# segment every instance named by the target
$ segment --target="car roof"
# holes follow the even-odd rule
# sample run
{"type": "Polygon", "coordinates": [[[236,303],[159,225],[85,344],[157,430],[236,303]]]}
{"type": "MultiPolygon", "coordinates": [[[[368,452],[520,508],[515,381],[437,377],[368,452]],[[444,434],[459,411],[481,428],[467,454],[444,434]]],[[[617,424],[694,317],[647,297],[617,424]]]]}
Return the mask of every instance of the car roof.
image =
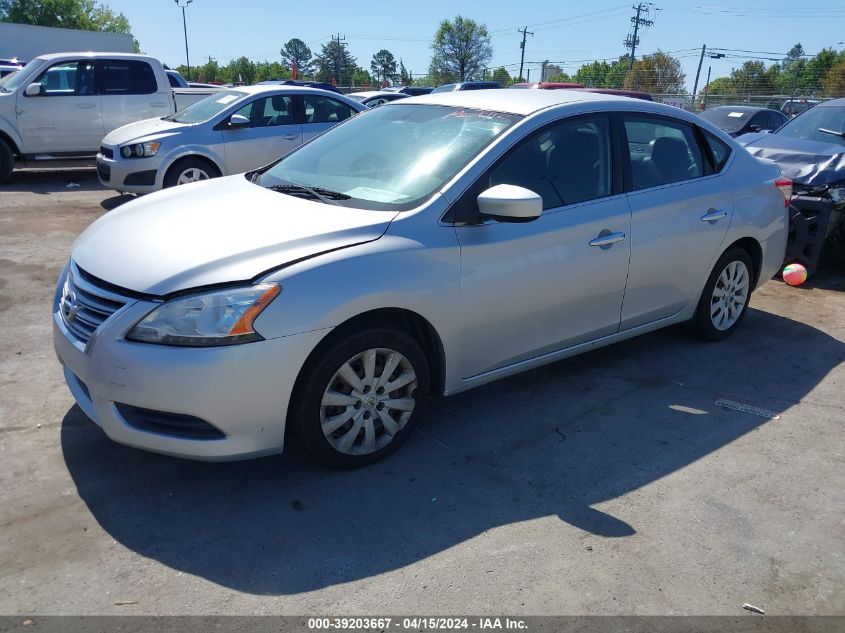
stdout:
{"type": "MultiPolygon", "coordinates": [[[[423,104],[454,106],[462,106],[475,109],[496,111],[522,115],[528,115],[552,106],[570,103],[585,102],[595,102],[635,104],[639,108],[647,104],[658,105],[644,100],[636,100],[626,97],[576,90],[513,90],[500,88],[487,90],[442,92],[410,97],[402,100],[396,105],[414,104],[418,103],[423,104]]],[[[671,106],[662,106],[659,111],[680,113],[680,110],[671,106]]]]}
{"type": "Polygon", "coordinates": [[[346,96],[370,97],[380,95],[396,95],[397,93],[393,91],[366,91],[347,93],[346,96]]]}
{"type": "Polygon", "coordinates": [[[46,61],[57,59],[63,59],[69,57],[90,57],[99,58],[122,59],[153,60],[159,61],[150,56],[131,53],[113,52],[101,52],[83,51],[79,52],[69,51],[71,52],[51,53],[39,55],[37,57],[46,61]]]}
{"type": "Polygon", "coordinates": [[[845,106],[845,98],[840,98],[817,103],[816,107],[822,106],[825,107],[833,106],[836,107],[840,107],[845,106]]]}
{"type": "MultiPolygon", "coordinates": [[[[769,110],[772,108],[767,108],[760,106],[756,106],[738,105],[734,106],[728,105],[724,105],[720,106],[716,106],[712,108],[709,108],[703,112],[729,110],[737,112],[756,112],[762,110],[769,110]]],[[[778,112],[778,110],[773,110],[778,112]]]]}

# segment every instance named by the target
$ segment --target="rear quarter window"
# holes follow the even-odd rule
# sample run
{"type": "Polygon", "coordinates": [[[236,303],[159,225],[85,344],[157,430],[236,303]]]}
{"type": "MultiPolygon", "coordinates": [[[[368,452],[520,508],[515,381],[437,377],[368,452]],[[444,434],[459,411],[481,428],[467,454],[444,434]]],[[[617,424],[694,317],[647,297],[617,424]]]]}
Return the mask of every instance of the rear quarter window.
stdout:
{"type": "Polygon", "coordinates": [[[714,170],[717,174],[722,171],[730,158],[731,152],[731,148],[726,144],[712,134],[704,130],[701,130],[705,139],[706,145],[712,159],[714,170]]]}

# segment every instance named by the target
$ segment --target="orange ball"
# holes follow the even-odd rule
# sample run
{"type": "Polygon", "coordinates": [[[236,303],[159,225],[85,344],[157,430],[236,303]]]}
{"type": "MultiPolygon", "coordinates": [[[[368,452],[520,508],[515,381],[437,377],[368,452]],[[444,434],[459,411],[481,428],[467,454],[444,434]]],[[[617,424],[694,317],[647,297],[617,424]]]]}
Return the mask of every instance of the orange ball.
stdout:
{"type": "Polygon", "coordinates": [[[794,286],[798,286],[804,283],[808,276],[806,268],[802,265],[798,263],[793,263],[784,267],[782,274],[784,281],[789,285],[794,286]]]}

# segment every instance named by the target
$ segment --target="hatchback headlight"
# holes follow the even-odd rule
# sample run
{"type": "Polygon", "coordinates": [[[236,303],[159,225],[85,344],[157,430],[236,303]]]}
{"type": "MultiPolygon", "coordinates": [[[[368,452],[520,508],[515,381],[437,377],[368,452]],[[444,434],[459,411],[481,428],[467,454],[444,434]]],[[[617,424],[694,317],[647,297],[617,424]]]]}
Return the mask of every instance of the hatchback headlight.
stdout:
{"type": "Polygon", "coordinates": [[[157,141],[148,142],[125,145],[120,148],[121,156],[124,158],[133,158],[150,157],[155,155],[160,147],[161,143],[157,141]]]}
{"type": "Polygon", "coordinates": [[[134,326],[127,336],[129,340],[167,345],[200,347],[227,345],[262,340],[261,336],[253,330],[253,322],[282,289],[276,283],[265,283],[251,286],[227,289],[193,296],[174,299],[160,305],[134,326]]]}

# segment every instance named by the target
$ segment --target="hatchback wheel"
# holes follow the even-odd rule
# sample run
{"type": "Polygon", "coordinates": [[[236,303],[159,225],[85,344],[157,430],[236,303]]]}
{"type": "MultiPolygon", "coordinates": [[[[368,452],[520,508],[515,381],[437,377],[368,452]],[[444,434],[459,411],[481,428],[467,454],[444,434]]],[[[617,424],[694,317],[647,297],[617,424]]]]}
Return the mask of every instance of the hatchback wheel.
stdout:
{"type": "Polygon", "coordinates": [[[718,341],[727,338],[738,326],[745,314],[750,299],[753,283],[753,265],[750,257],[744,249],[735,248],[725,253],[718,261],[706,284],[692,322],[694,333],[700,338],[711,341],[718,341]]]}
{"type": "Polygon", "coordinates": [[[423,351],[412,337],[399,330],[378,328],[346,336],[320,351],[320,357],[308,365],[296,387],[302,386],[292,407],[293,430],[305,451],[314,459],[329,466],[347,468],[365,465],[381,459],[404,443],[422,413],[429,393],[429,369],[423,351]]]}
{"type": "Polygon", "coordinates": [[[187,158],[179,161],[172,166],[166,173],[163,184],[165,188],[175,186],[206,180],[220,176],[219,171],[212,165],[206,161],[199,159],[191,158],[187,158]]]}

